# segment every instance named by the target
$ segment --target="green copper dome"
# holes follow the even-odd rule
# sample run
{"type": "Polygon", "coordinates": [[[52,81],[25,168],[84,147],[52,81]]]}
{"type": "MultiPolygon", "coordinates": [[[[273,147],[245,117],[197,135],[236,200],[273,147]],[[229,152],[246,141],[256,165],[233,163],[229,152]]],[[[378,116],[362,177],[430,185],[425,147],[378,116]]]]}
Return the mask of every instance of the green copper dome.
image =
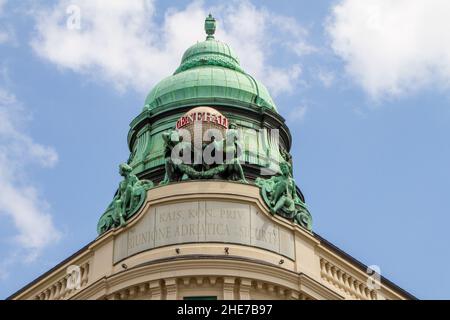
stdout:
{"type": "Polygon", "coordinates": [[[211,38],[190,47],[184,54],[182,58],[181,64],[176,71],[175,74],[188,69],[199,66],[211,65],[215,65],[239,71],[244,72],[240,66],[238,57],[228,45],[220,41],[211,38]]]}
{"type": "Polygon", "coordinates": [[[205,21],[205,30],[208,36],[205,41],[193,45],[184,53],[181,63],[173,75],[164,79],[155,86],[146,98],[145,109],[154,109],[167,106],[201,103],[214,103],[219,101],[242,104],[249,104],[270,109],[276,111],[275,105],[265,86],[248,74],[241,68],[238,57],[228,45],[214,39],[215,21],[209,14],[205,21]]]}

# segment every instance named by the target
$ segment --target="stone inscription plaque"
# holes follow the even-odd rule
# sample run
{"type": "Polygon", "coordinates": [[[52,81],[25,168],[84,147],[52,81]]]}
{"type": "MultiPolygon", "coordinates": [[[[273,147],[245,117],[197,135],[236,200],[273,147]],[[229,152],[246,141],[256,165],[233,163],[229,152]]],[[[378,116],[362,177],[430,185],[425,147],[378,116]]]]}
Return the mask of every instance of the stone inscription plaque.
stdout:
{"type": "Polygon", "coordinates": [[[119,235],[114,241],[114,264],[134,254],[158,247],[175,244],[210,242],[221,242],[248,245],[272,251],[293,259],[294,255],[294,236],[292,231],[274,223],[255,207],[251,205],[225,201],[191,201],[179,203],[152,207],[144,215],[139,222],[126,232],[119,235]]]}

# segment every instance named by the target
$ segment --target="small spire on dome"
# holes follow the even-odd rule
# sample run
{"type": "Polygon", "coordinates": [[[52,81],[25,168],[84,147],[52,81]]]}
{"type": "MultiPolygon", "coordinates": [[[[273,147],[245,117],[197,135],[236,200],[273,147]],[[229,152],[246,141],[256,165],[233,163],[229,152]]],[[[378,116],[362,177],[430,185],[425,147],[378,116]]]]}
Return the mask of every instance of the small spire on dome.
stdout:
{"type": "Polygon", "coordinates": [[[214,17],[210,14],[206,17],[205,22],[205,31],[207,35],[207,40],[212,39],[214,39],[214,35],[216,28],[216,21],[214,17]]]}

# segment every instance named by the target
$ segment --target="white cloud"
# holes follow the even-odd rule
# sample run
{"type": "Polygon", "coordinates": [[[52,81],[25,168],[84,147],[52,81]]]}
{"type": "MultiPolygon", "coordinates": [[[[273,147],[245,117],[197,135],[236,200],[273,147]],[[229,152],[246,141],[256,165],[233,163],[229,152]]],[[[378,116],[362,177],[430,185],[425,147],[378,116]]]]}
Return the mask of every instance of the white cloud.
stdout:
{"type": "Polygon", "coordinates": [[[7,270],[1,266],[0,267],[0,281],[7,279],[9,276],[9,274],[7,270]]]}
{"type": "Polygon", "coordinates": [[[7,42],[9,39],[9,38],[8,34],[4,32],[1,29],[0,31],[0,44],[7,42]]]}
{"type": "Polygon", "coordinates": [[[2,14],[4,10],[4,8],[6,4],[6,1],[8,0],[0,0],[0,14],[2,14]]]}
{"type": "Polygon", "coordinates": [[[51,167],[57,162],[58,156],[54,149],[37,143],[22,130],[21,126],[25,119],[21,105],[13,95],[0,88],[0,215],[5,215],[12,219],[18,233],[15,238],[20,247],[24,249],[28,259],[32,260],[48,245],[59,239],[60,235],[53,223],[52,218],[48,211],[48,204],[42,199],[37,190],[29,180],[24,173],[29,166],[35,163],[45,167],[51,167]]]}
{"type": "MultiPolygon", "coordinates": [[[[11,28],[8,24],[2,23],[1,23],[1,19],[0,21],[0,44],[4,44],[8,42],[14,41],[14,34],[11,28]]],[[[0,0],[0,20],[1,18],[3,21],[4,9],[6,4],[6,0],[0,0]]]]}
{"type": "Polygon", "coordinates": [[[36,23],[36,33],[31,43],[36,53],[41,57],[57,65],[111,84],[118,90],[133,89],[143,93],[148,92],[155,83],[172,73],[178,65],[184,51],[197,41],[202,41],[205,37],[203,29],[204,18],[210,10],[218,20],[217,38],[229,43],[239,55],[246,70],[262,80],[276,93],[292,91],[295,83],[301,74],[297,63],[281,67],[270,64],[270,58],[275,43],[299,54],[304,54],[313,48],[304,41],[308,33],[291,18],[277,15],[262,8],[257,8],[249,2],[233,2],[213,8],[208,8],[201,2],[194,1],[182,10],[170,9],[165,12],[162,23],[157,22],[154,1],[136,0],[125,1],[111,0],[106,7],[103,0],[82,0],[76,1],[60,0],[56,6],[38,11],[36,23]],[[71,30],[66,27],[67,18],[66,7],[73,3],[79,6],[81,15],[80,30],[71,30]]]}
{"type": "Polygon", "coordinates": [[[223,8],[218,8],[219,18],[218,38],[230,44],[240,57],[242,66],[251,74],[263,82],[275,96],[284,92],[290,93],[295,89],[301,74],[301,68],[297,61],[282,67],[273,65],[270,60],[271,56],[280,57],[280,48],[284,48],[298,55],[308,54],[313,47],[306,44],[307,32],[293,18],[275,14],[264,9],[258,8],[249,2],[243,2],[238,5],[230,5],[223,8]]]}
{"type": "Polygon", "coordinates": [[[287,121],[293,123],[293,122],[302,121],[304,118],[306,114],[308,108],[307,107],[305,104],[301,104],[303,105],[300,105],[291,109],[288,113],[287,121]]]}
{"type": "Polygon", "coordinates": [[[302,70],[299,64],[295,64],[288,68],[275,68],[270,66],[265,68],[258,73],[263,73],[263,77],[259,79],[263,79],[263,83],[271,89],[271,93],[276,96],[284,92],[291,93],[295,88],[298,83],[297,79],[298,80],[301,74],[302,70]]]}
{"type": "Polygon", "coordinates": [[[331,71],[320,69],[317,73],[317,77],[319,81],[323,84],[323,86],[327,88],[331,87],[331,86],[335,80],[335,75],[333,71],[331,71]]]}
{"type": "Polygon", "coordinates": [[[450,26],[450,0],[368,0],[364,1],[356,0],[341,0],[333,9],[326,27],[331,38],[333,50],[345,61],[347,73],[369,94],[373,97],[378,98],[384,95],[391,96],[397,96],[417,90],[426,86],[448,87],[450,79],[450,44],[448,33],[450,26]]]}

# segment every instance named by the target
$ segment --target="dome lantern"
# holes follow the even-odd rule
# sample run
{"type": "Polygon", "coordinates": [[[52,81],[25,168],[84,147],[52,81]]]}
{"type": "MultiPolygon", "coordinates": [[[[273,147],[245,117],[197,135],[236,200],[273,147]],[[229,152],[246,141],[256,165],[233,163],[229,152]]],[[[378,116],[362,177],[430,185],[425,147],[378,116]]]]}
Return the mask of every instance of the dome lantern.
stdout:
{"type": "Polygon", "coordinates": [[[172,75],[159,82],[151,91],[146,98],[144,110],[165,110],[187,106],[215,104],[219,101],[225,105],[251,107],[256,109],[263,108],[276,112],[276,106],[265,86],[243,70],[238,57],[229,45],[216,39],[214,35],[216,30],[216,19],[210,14],[205,19],[204,28],[207,35],[206,40],[197,43],[188,48],[183,55],[179,66],[172,75]]]}

